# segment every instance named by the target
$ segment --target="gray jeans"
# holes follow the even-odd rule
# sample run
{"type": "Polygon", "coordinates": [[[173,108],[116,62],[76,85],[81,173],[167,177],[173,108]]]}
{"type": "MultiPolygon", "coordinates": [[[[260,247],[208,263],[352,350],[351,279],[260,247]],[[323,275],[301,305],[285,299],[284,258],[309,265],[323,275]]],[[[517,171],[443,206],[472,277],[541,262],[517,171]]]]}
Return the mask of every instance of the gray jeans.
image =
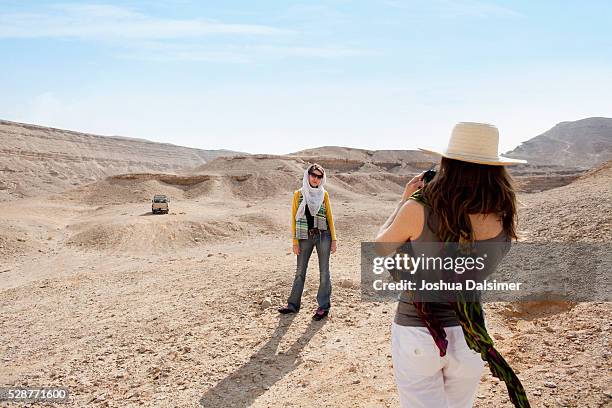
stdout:
{"type": "Polygon", "coordinates": [[[300,253],[297,257],[297,268],[296,273],[288,303],[288,307],[295,311],[299,311],[309,260],[314,248],[316,247],[319,262],[320,280],[317,296],[318,306],[326,311],[330,309],[331,283],[330,276],[329,263],[331,244],[331,236],[329,230],[322,230],[319,235],[305,239],[298,240],[300,253]]]}

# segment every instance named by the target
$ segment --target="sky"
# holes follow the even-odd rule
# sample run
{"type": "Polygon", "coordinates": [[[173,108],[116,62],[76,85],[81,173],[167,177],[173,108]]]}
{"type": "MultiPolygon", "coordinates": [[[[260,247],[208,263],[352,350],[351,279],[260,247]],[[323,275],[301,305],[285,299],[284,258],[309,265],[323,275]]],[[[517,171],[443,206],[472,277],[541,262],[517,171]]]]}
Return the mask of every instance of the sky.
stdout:
{"type": "Polygon", "coordinates": [[[612,117],[612,1],[369,0],[151,1],[118,1],[90,2],[0,0],[0,118],[97,134],[127,136],[206,149],[228,149],[246,152],[281,154],[324,145],[377,149],[445,148],[453,125],[461,121],[492,123],[500,129],[500,154],[562,122],[597,116],[612,117]]]}

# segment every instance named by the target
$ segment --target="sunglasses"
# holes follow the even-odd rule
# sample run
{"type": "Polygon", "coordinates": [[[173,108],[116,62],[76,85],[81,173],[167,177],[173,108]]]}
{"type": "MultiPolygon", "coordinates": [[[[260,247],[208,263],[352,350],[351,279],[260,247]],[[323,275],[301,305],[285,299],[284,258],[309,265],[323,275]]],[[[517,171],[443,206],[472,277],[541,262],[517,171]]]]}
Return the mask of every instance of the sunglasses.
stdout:
{"type": "Polygon", "coordinates": [[[309,172],[309,175],[314,177],[319,180],[323,178],[323,175],[317,174],[318,173],[309,172]]]}

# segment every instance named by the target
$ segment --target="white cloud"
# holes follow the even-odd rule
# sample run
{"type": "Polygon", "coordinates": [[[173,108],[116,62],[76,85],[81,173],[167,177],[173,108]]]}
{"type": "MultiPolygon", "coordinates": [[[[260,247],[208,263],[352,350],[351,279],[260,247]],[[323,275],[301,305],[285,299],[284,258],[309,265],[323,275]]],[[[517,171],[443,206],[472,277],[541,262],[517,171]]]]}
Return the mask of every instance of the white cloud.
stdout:
{"type": "Polygon", "coordinates": [[[112,40],[117,39],[167,39],[194,38],[218,34],[247,35],[284,35],[294,33],[290,30],[263,25],[243,24],[231,24],[202,19],[176,19],[153,17],[125,8],[108,5],[59,5],[50,9],[45,13],[8,13],[0,14],[0,38],[67,38],[112,40]]]}
{"type": "Polygon", "coordinates": [[[128,8],[105,4],[58,4],[51,7],[54,9],[69,14],[84,16],[105,18],[103,17],[118,18],[128,18],[141,17],[142,15],[128,8]]]}
{"type": "Polygon", "coordinates": [[[336,58],[358,56],[368,56],[377,55],[381,53],[370,50],[345,48],[332,46],[320,47],[283,46],[257,46],[252,48],[254,51],[266,53],[273,55],[280,55],[304,57],[336,58]]]}
{"type": "Polygon", "coordinates": [[[128,59],[163,62],[176,61],[198,61],[236,63],[250,63],[262,58],[272,59],[289,57],[294,58],[307,58],[330,59],[353,57],[362,57],[380,55],[377,51],[329,45],[320,47],[315,46],[269,45],[246,45],[235,43],[222,45],[206,46],[192,42],[143,41],[135,43],[122,43],[127,52],[120,52],[117,56],[123,59],[128,59]]]}
{"type": "Polygon", "coordinates": [[[152,61],[197,61],[231,63],[250,63],[261,57],[270,58],[287,57],[327,59],[373,55],[372,51],[329,45],[321,46],[305,44],[293,44],[300,38],[295,31],[264,25],[242,24],[231,24],[198,18],[190,19],[177,19],[153,17],[128,8],[101,4],[66,4],[49,7],[44,12],[28,13],[0,13],[0,38],[68,38],[102,42],[111,46],[119,58],[152,61]],[[205,44],[201,39],[211,35],[230,35],[235,41],[229,39],[213,44],[205,44]],[[263,36],[268,42],[273,38],[273,43],[257,43],[263,36]],[[257,41],[253,36],[261,37],[257,41]]]}
{"type": "Polygon", "coordinates": [[[409,10],[417,14],[422,13],[432,13],[440,17],[452,18],[463,17],[476,17],[480,18],[495,17],[520,17],[524,15],[512,9],[489,2],[474,0],[429,0],[425,1],[421,0],[404,1],[398,0],[384,0],[385,4],[392,7],[409,10]]]}

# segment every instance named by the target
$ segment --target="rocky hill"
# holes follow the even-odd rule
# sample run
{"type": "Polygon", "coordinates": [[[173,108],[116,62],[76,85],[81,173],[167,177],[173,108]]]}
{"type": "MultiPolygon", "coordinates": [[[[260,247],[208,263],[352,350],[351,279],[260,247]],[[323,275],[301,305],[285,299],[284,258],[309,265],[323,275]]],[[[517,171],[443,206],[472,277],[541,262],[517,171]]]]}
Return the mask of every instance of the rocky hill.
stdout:
{"type": "Polygon", "coordinates": [[[71,187],[117,174],[139,172],[171,172],[184,168],[196,166],[223,155],[232,155],[233,152],[225,150],[202,150],[131,138],[102,136],[8,121],[0,121],[0,201],[37,195],[42,192],[59,192],[71,187]]]}
{"type": "Polygon", "coordinates": [[[521,196],[521,200],[525,205],[520,218],[528,221],[525,226],[527,239],[535,241],[582,242],[608,242],[612,236],[612,197],[612,161],[608,161],[600,166],[584,173],[569,184],[551,190],[533,194],[526,194],[521,196]]]}
{"type": "Polygon", "coordinates": [[[612,159],[612,118],[594,117],[570,122],[561,122],[548,131],[525,142],[505,155],[509,157],[526,159],[530,164],[539,165],[557,165],[585,169],[594,167],[612,159]]]}
{"type": "MultiPolygon", "coordinates": [[[[95,189],[108,185],[116,192],[116,184],[134,183],[159,183],[169,186],[176,184],[160,180],[174,174],[187,179],[190,187],[180,186],[189,195],[248,195],[250,199],[274,194],[294,188],[300,181],[302,172],[307,163],[318,162],[329,170],[329,189],[343,195],[366,192],[372,194],[397,193],[412,176],[427,169],[439,161],[439,157],[414,150],[371,150],[334,146],[324,146],[279,156],[241,154],[225,150],[202,150],[132,138],[101,136],[0,120],[0,201],[35,196],[41,193],[56,193],[99,182],[95,189]],[[141,175],[134,180],[112,179],[121,174],[141,175]],[[194,181],[189,177],[194,174],[210,176],[206,181],[194,181]]],[[[508,167],[520,191],[529,192],[543,191],[569,184],[587,170],[612,158],[612,119],[592,118],[574,122],[563,122],[549,131],[525,142],[506,156],[526,158],[529,164],[508,167]]]]}
{"type": "Polygon", "coordinates": [[[335,146],[324,146],[300,151],[291,154],[288,156],[300,158],[306,162],[317,162],[326,168],[342,171],[360,171],[367,172],[386,171],[397,174],[410,174],[429,169],[434,162],[438,161],[438,157],[427,154],[417,150],[369,150],[335,146]]]}

